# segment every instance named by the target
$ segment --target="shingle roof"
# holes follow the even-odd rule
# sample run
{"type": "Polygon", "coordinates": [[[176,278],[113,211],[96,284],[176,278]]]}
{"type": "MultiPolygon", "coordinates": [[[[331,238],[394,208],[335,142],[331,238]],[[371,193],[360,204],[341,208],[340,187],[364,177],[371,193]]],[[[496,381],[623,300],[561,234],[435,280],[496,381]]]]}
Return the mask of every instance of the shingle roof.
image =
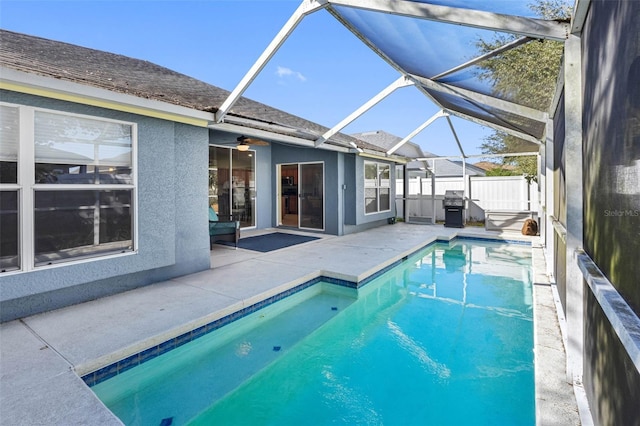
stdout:
{"type": "MultiPolygon", "coordinates": [[[[377,146],[387,151],[393,147],[403,139],[381,130],[376,131],[373,131],[351,134],[351,136],[377,146]]],[[[419,146],[409,141],[400,147],[395,153],[404,157],[413,158],[423,157],[424,155],[419,146]]]]}
{"type": "MultiPolygon", "coordinates": [[[[215,112],[231,92],[150,62],[61,42],[4,30],[0,30],[0,65],[11,69],[69,81],[149,99],[170,103],[201,111],[215,112]]],[[[228,115],[255,120],[251,126],[265,130],[274,131],[267,124],[277,124],[291,129],[290,134],[280,129],[279,133],[287,134],[312,140],[326,132],[328,128],[261,103],[243,97],[238,100],[228,115]]],[[[380,151],[379,148],[339,132],[326,143],[344,146],[355,143],[362,148],[380,151]]]]}
{"type": "MultiPolygon", "coordinates": [[[[402,140],[400,137],[393,135],[381,130],[358,133],[351,135],[369,143],[381,147],[385,152],[402,140]]],[[[436,176],[444,177],[447,176],[462,176],[462,163],[443,159],[436,161],[435,172],[436,176]]],[[[397,154],[409,158],[420,158],[433,157],[437,158],[438,156],[428,151],[424,151],[416,144],[409,141],[398,149],[397,154]]],[[[484,171],[467,163],[466,170],[466,175],[484,175],[484,171]]]]}

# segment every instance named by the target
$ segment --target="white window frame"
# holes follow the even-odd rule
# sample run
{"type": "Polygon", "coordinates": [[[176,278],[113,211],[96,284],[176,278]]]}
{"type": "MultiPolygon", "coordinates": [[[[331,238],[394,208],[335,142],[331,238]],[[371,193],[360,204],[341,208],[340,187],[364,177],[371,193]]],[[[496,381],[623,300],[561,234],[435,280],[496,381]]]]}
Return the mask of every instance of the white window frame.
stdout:
{"type": "Polygon", "coordinates": [[[363,192],[364,202],[363,207],[365,216],[383,213],[391,211],[392,195],[391,186],[392,176],[391,163],[385,163],[365,160],[363,163],[363,192]],[[366,212],[367,202],[366,189],[376,189],[376,212],[366,212]],[[375,187],[367,186],[366,181],[366,169],[368,164],[376,166],[376,183],[375,187]],[[385,210],[380,210],[380,189],[389,189],[389,208],[385,210]],[[383,185],[380,178],[381,166],[387,167],[389,170],[389,177],[387,185],[383,185]]]}
{"type": "Polygon", "coordinates": [[[0,190],[18,191],[18,222],[19,230],[18,235],[20,266],[17,270],[9,270],[0,274],[5,275],[16,273],[23,273],[41,269],[94,261],[112,257],[135,254],[138,250],[138,203],[137,154],[138,132],[137,123],[111,119],[102,117],[2,102],[1,105],[19,109],[19,120],[20,126],[18,156],[18,173],[17,184],[6,184],[0,183],[0,190]],[[100,190],[131,190],[131,205],[132,227],[131,232],[132,248],[126,251],[118,250],[102,253],[95,253],[62,260],[35,266],[35,197],[36,191],[49,191],[100,190]],[[35,118],[36,112],[41,112],[69,117],[75,117],[124,125],[131,127],[131,184],[35,184],[35,118]]]}

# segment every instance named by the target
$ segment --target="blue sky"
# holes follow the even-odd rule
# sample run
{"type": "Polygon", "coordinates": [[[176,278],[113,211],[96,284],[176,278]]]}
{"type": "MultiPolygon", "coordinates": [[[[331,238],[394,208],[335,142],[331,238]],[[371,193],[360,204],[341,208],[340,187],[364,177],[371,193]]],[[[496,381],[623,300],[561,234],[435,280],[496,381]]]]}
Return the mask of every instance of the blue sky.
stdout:
{"type": "MultiPolygon", "coordinates": [[[[141,1],[70,1],[0,0],[0,27],[10,30],[147,60],[231,91],[298,6],[299,0],[260,1],[230,0],[186,1],[153,0],[141,1]]],[[[329,127],[333,126],[397,78],[399,74],[369,49],[326,11],[322,10],[306,17],[246,92],[245,96],[329,127]]],[[[437,112],[438,108],[411,86],[397,91],[342,131],[346,133],[381,130],[404,137],[437,112]]],[[[412,140],[425,150],[441,155],[460,155],[446,120],[439,119],[412,140]]],[[[454,125],[467,155],[480,153],[478,147],[491,130],[453,117],[454,125]]]]}

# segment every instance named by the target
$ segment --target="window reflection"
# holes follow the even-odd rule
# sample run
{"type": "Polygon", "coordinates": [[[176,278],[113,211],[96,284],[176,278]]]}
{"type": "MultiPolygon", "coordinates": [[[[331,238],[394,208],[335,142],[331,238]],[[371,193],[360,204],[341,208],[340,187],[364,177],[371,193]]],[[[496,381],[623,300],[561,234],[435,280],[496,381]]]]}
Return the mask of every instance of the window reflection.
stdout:
{"type": "Polygon", "coordinates": [[[132,171],[131,167],[119,167],[65,164],[50,164],[36,163],[35,178],[36,183],[45,184],[132,184],[132,171]]]}
{"type": "Polygon", "coordinates": [[[36,191],[34,221],[35,229],[35,251],[36,265],[50,263],[61,260],[87,256],[109,251],[132,249],[132,219],[131,208],[132,190],[108,191],[77,190],[79,191],[36,191]]]}
{"type": "Polygon", "coordinates": [[[35,177],[36,183],[59,184],[132,184],[132,130],[130,125],[79,117],[62,115],[38,111],[35,115],[35,156],[36,162],[35,177]]]}
{"type": "Polygon", "coordinates": [[[364,184],[365,188],[364,192],[365,198],[365,214],[387,211],[390,211],[390,188],[391,184],[390,177],[390,165],[385,163],[378,163],[365,161],[364,166],[364,176],[365,180],[364,184]]]}
{"type": "Polygon", "coordinates": [[[304,228],[319,229],[324,229],[324,163],[310,163],[308,164],[300,164],[300,227],[304,228]]]}
{"type": "Polygon", "coordinates": [[[134,199],[134,158],[135,124],[24,107],[0,105],[0,220],[0,272],[16,269],[29,271],[40,265],[133,250],[134,216],[132,203],[134,199]],[[34,186],[29,184],[30,179],[19,183],[19,170],[32,170],[34,186]],[[27,221],[23,221],[24,208],[30,209],[27,221]],[[33,123],[32,128],[25,128],[25,123],[33,123]]]}
{"type": "Polygon", "coordinates": [[[19,139],[19,108],[0,105],[0,183],[17,183],[18,167],[17,169],[19,139]]]}
{"type": "Polygon", "coordinates": [[[18,195],[18,191],[0,191],[0,228],[2,235],[0,242],[0,270],[3,272],[9,270],[20,268],[19,248],[19,234],[18,195]]]}
{"type": "Polygon", "coordinates": [[[256,192],[255,169],[255,151],[240,151],[227,148],[211,146],[209,150],[209,203],[223,220],[231,219],[240,221],[241,227],[255,226],[255,204],[256,192]]]}

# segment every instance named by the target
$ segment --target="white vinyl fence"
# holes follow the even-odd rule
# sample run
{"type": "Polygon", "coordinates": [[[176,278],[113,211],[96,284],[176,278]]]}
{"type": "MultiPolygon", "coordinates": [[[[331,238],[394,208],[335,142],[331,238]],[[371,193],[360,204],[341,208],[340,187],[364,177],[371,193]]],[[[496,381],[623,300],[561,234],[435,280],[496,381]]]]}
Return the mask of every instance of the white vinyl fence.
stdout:
{"type": "MultiPolygon", "coordinates": [[[[538,186],[536,182],[529,184],[523,176],[498,176],[494,177],[474,176],[468,176],[466,184],[462,177],[435,178],[435,208],[436,220],[444,220],[445,214],[442,203],[446,190],[453,190],[464,191],[466,186],[466,193],[467,199],[465,212],[466,220],[471,221],[484,221],[486,210],[530,212],[537,212],[538,206],[538,186]]],[[[409,193],[406,197],[407,218],[411,222],[419,222],[430,223],[433,216],[433,207],[431,193],[431,178],[414,178],[409,183],[409,193]]],[[[402,205],[402,198],[396,200],[398,216],[403,216],[402,205]]]]}

